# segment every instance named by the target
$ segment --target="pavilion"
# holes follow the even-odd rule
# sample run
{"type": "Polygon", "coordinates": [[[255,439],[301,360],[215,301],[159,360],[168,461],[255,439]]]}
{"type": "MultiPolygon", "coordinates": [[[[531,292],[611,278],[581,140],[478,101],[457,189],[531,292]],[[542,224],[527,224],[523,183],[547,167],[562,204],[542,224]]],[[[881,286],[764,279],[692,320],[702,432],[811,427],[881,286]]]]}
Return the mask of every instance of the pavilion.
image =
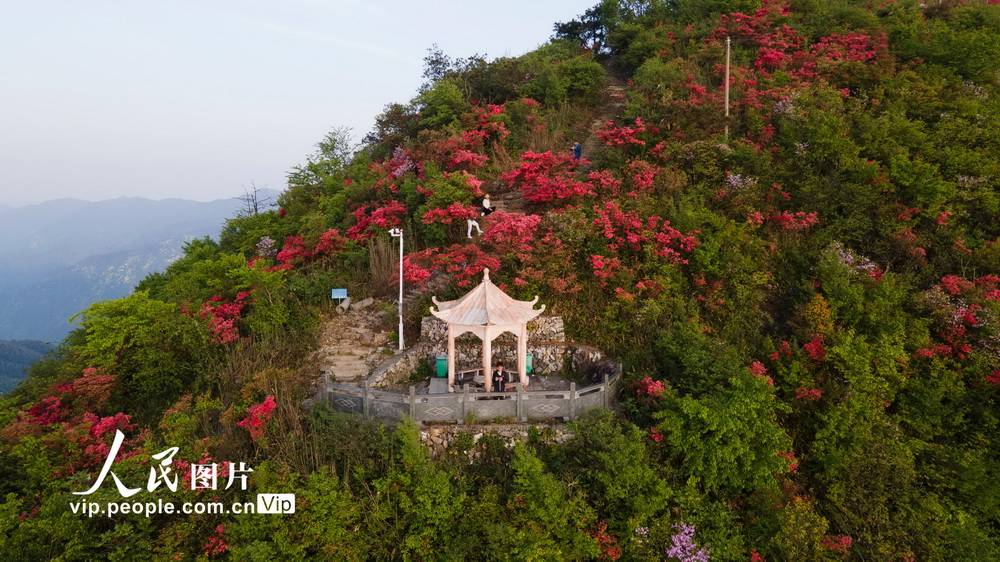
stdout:
{"type": "Polygon", "coordinates": [[[527,370],[527,324],[545,311],[545,304],[536,310],[537,296],[531,301],[515,300],[490,281],[488,269],[484,269],[482,283],[457,300],[441,302],[431,297],[438,310],[431,306],[430,313],[447,324],[447,342],[448,390],[454,392],[455,369],[455,338],[469,331],[482,340],[482,367],[486,392],[491,391],[492,341],[504,332],[511,332],[517,339],[517,350],[518,380],[526,387],[528,383],[527,370]]]}

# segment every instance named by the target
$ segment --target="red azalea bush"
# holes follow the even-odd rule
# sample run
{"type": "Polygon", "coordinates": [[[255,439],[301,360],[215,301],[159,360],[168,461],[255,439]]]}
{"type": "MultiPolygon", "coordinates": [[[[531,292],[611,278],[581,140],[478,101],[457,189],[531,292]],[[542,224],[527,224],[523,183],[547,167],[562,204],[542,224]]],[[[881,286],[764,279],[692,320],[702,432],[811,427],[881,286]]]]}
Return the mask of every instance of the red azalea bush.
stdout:
{"type": "Polygon", "coordinates": [[[821,399],[823,395],[823,390],[816,388],[800,387],[795,390],[795,397],[797,400],[810,401],[817,401],[821,399]]]}
{"type": "Polygon", "coordinates": [[[308,258],[311,254],[306,246],[302,236],[295,235],[286,237],[283,247],[277,254],[276,259],[279,265],[286,269],[290,269],[308,258]]]}
{"type": "Polygon", "coordinates": [[[437,208],[428,210],[420,219],[425,224],[437,223],[449,225],[457,221],[461,222],[471,218],[477,218],[480,214],[479,210],[475,207],[456,202],[451,204],[446,208],[437,208]]]}
{"type": "Polygon", "coordinates": [[[533,251],[536,234],[542,220],[540,216],[535,214],[525,214],[496,211],[486,218],[486,229],[482,238],[483,242],[501,251],[523,254],[533,251]]]}
{"type": "Polygon", "coordinates": [[[252,439],[257,440],[263,436],[268,422],[273,417],[273,413],[276,408],[276,403],[273,395],[267,395],[261,403],[252,405],[248,410],[246,417],[237,423],[238,426],[248,430],[252,439]]]}
{"type": "Polygon", "coordinates": [[[248,300],[253,293],[250,291],[244,291],[237,294],[234,300],[228,303],[223,302],[221,297],[215,296],[204,303],[199,315],[209,320],[209,327],[215,342],[221,344],[227,344],[237,341],[240,336],[236,323],[241,317],[244,307],[248,304],[248,300]]]}
{"type": "Polygon", "coordinates": [[[575,160],[571,154],[565,153],[554,154],[550,151],[540,153],[529,151],[522,154],[521,163],[517,168],[502,175],[502,179],[511,187],[519,186],[525,199],[534,203],[546,203],[591,195],[594,193],[592,185],[576,178],[574,173],[577,166],[586,165],[586,160],[575,160]]]}
{"type": "Polygon", "coordinates": [[[341,235],[340,230],[336,228],[331,228],[321,234],[318,242],[312,252],[312,256],[320,256],[338,252],[344,248],[348,242],[348,239],[341,235]]]}
{"type": "Polygon", "coordinates": [[[203,553],[208,557],[213,557],[220,556],[228,552],[229,548],[224,537],[225,528],[223,524],[219,524],[215,528],[214,534],[209,537],[203,548],[203,553]]]}
{"type": "Polygon", "coordinates": [[[638,251],[647,243],[651,245],[657,255],[672,263],[683,264],[688,263],[682,254],[690,253],[698,246],[698,239],[692,234],[685,234],[671,226],[669,221],[655,215],[650,216],[644,222],[635,211],[623,211],[617,202],[608,202],[602,207],[594,207],[597,216],[593,222],[600,230],[612,250],[619,251],[626,249],[638,251]]]}
{"type": "Polygon", "coordinates": [[[406,215],[406,206],[401,202],[391,199],[380,206],[365,205],[352,212],[356,224],[347,230],[347,237],[355,241],[366,241],[374,235],[374,228],[385,229],[399,226],[406,215]]]}
{"type": "Polygon", "coordinates": [[[665,385],[662,380],[653,379],[648,375],[636,382],[636,395],[641,398],[658,399],[666,395],[667,390],[665,385]]]}
{"type": "Polygon", "coordinates": [[[468,287],[480,276],[484,269],[499,270],[501,265],[500,260],[486,253],[477,245],[473,243],[466,244],[456,244],[446,248],[429,248],[423,251],[415,252],[404,258],[404,279],[409,282],[419,284],[429,278],[433,270],[438,270],[453,275],[457,286],[462,287],[468,287]]]}
{"type": "Polygon", "coordinates": [[[602,128],[595,133],[598,138],[607,146],[623,146],[632,144],[642,146],[646,144],[644,140],[637,137],[647,130],[640,117],[636,118],[634,123],[634,127],[625,126],[619,127],[615,125],[614,121],[607,121],[602,128]]]}
{"type": "Polygon", "coordinates": [[[606,195],[615,196],[620,195],[622,183],[614,174],[611,170],[599,170],[588,172],[588,179],[595,188],[599,195],[606,195]]]}
{"type": "Polygon", "coordinates": [[[852,538],[847,535],[828,535],[823,537],[821,544],[823,548],[829,551],[841,554],[845,554],[849,552],[852,546],[853,542],[852,538]]]}
{"type": "Polygon", "coordinates": [[[802,345],[803,349],[810,359],[816,362],[823,362],[826,358],[826,352],[821,336],[816,336],[809,342],[802,345]]]}

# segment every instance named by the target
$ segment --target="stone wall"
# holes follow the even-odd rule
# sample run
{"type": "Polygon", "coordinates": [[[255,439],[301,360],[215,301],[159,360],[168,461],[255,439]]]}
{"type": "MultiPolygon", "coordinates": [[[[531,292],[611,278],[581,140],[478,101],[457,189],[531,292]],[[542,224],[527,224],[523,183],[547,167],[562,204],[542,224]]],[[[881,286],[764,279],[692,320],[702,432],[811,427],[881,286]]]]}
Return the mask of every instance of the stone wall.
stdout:
{"type": "Polygon", "coordinates": [[[433,456],[437,456],[443,453],[455,440],[459,433],[465,433],[470,435],[473,443],[477,443],[485,434],[492,434],[501,438],[507,447],[511,448],[517,443],[526,441],[531,430],[543,432],[552,431],[551,438],[555,443],[562,443],[572,438],[573,434],[567,430],[565,425],[559,424],[546,425],[536,424],[529,425],[521,424],[495,424],[497,425],[437,426],[428,427],[420,432],[420,437],[423,443],[430,449],[433,456]]]}
{"type": "Polygon", "coordinates": [[[429,356],[426,344],[421,342],[402,351],[398,351],[374,367],[368,378],[368,384],[373,387],[387,387],[395,385],[407,378],[416,371],[421,361],[425,361],[429,356]]]}

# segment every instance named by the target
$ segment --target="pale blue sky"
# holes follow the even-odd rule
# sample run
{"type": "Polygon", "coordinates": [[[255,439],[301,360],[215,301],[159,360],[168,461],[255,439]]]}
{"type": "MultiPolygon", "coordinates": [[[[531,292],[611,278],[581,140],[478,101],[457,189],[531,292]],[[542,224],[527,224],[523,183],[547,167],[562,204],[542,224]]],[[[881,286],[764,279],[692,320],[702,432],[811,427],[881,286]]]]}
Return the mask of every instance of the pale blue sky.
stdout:
{"type": "Polygon", "coordinates": [[[0,19],[0,204],[23,204],[68,196],[93,200],[120,196],[179,197],[206,200],[237,195],[248,184],[281,189],[289,167],[301,162],[327,130],[340,125],[352,127],[358,140],[371,128],[375,116],[386,103],[409,101],[419,83],[425,49],[436,42],[452,57],[486,52],[490,57],[521,54],[548,40],[554,22],[568,20],[586,9],[594,0],[435,1],[429,2],[338,0],[226,1],[1,1],[0,19]]]}

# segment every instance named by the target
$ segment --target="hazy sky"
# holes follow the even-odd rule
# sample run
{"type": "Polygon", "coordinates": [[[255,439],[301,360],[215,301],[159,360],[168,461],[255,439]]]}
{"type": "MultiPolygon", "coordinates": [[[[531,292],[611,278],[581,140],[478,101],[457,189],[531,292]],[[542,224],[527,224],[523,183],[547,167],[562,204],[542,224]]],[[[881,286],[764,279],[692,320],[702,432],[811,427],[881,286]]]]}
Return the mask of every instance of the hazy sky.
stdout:
{"type": "Polygon", "coordinates": [[[328,129],[341,125],[353,128],[356,140],[364,136],[385,103],[409,101],[421,81],[422,57],[435,41],[452,57],[486,52],[490,57],[520,54],[543,43],[551,34],[552,23],[569,19],[586,9],[595,0],[419,1],[306,0],[254,1],[22,1],[0,0],[0,204],[21,204],[68,196],[94,200],[120,196],[179,197],[206,200],[237,195],[248,184],[281,189],[287,169],[302,161],[328,129]]]}

